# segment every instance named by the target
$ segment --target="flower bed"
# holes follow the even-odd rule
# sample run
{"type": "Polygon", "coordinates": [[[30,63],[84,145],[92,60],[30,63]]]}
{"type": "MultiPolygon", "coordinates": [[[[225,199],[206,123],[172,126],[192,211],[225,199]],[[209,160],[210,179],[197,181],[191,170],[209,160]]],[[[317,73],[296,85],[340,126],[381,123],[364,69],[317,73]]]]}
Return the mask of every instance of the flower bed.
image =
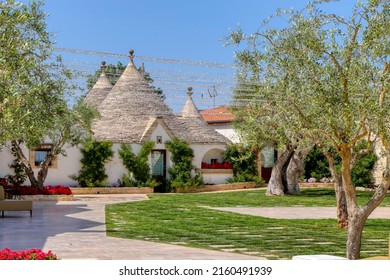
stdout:
{"type": "Polygon", "coordinates": [[[211,163],[209,164],[205,162],[202,162],[201,164],[201,168],[204,169],[233,169],[233,165],[231,163],[225,162],[221,163],[217,162],[211,163]]]}
{"type": "Polygon", "coordinates": [[[79,195],[100,194],[145,194],[152,193],[154,192],[154,188],[148,187],[97,187],[89,188],[75,187],[71,187],[72,193],[75,195],[79,195]]]}
{"type": "Polygon", "coordinates": [[[46,252],[43,252],[42,250],[34,248],[26,251],[13,251],[8,248],[4,248],[0,253],[0,260],[57,260],[57,256],[50,251],[46,252]]]}
{"type": "Polygon", "coordinates": [[[22,196],[25,195],[71,195],[72,193],[71,189],[68,187],[59,185],[57,186],[53,186],[50,185],[46,186],[41,190],[37,188],[30,186],[8,186],[7,188],[11,190],[14,193],[22,196]]]}

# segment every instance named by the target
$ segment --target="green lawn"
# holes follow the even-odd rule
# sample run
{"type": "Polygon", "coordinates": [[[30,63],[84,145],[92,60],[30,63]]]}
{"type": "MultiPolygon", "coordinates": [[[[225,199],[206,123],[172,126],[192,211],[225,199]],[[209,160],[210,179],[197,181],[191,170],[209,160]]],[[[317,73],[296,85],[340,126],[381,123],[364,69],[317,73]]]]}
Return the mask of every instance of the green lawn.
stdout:
{"type": "MultiPolygon", "coordinates": [[[[345,256],[346,230],[337,228],[335,219],[311,220],[313,219],[295,220],[272,219],[212,210],[199,206],[210,206],[214,207],[233,206],[335,206],[335,197],[332,189],[305,189],[300,196],[267,197],[264,190],[260,190],[237,192],[193,194],[149,194],[150,200],[146,201],[108,205],[106,209],[107,235],[111,236],[144,240],[239,253],[266,257],[270,259],[291,259],[292,256],[302,254],[329,254],[341,256],[345,256]]],[[[387,244],[390,231],[390,220],[373,219],[367,221],[363,236],[362,257],[366,257],[378,255],[387,255],[387,244]]],[[[358,198],[361,203],[369,198],[371,192],[358,192],[358,198]]],[[[381,206],[390,206],[390,197],[388,196],[381,206]]]]}

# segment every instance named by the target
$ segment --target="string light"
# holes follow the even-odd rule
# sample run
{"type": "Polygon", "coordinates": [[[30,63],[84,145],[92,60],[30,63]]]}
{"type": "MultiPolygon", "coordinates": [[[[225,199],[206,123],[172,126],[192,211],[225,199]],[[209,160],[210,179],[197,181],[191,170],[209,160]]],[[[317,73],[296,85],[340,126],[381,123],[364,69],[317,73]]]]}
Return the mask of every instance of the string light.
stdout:
{"type": "MultiPolygon", "coordinates": [[[[234,102],[241,101],[260,102],[262,101],[252,99],[257,96],[250,89],[256,84],[250,83],[241,84],[238,89],[236,82],[236,67],[232,64],[225,63],[185,60],[144,56],[135,56],[134,59],[143,62],[151,62],[146,65],[146,72],[148,72],[153,80],[153,86],[162,89],[165,96],[165,103],[174,111],[178,112],[184,105],[187,98],[186,90],[188,86],[193,86],[195,94],[193,98],[196,104],[199,109],[210,109],[215,106],[231,106],[233,103],[234,91],[239,90],[246,93],[241,94],[239,100],[235,99],[234,102]],[[213,99],[208,95],[211,88],[218,94],[213,99]]],[[[73,83],[82,89],[81,95],[86,93],[86,80],[89,75],[94,75],[99,68],[101,61],[117,60],[110,63],[115,65],[120,61],[125,67],[128,62],[128,55],[124,54],[89,50],[81,50],[66,48],[55,48],[56,53],[60,53],[67,68],[77,73],[73,83]]],[[[106,70],[106,73],[119,78],[120,74],[114,74],[106,70]]]]}

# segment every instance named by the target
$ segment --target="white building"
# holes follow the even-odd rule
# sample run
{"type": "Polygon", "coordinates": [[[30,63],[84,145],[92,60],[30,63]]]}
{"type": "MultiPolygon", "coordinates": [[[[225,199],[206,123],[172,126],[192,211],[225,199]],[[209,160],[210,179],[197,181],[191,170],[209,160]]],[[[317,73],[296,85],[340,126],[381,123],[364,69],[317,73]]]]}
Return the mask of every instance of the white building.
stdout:
{"type": "MultiPolygon", "coordinates": [[[[201,162],[222,161],[222,154],[230,140],[216,131],[204,121],[192,99],[192,88],[188,89],[188,100],[179,114],[175,116],[136,68],[133,62],[133,53],[130,51],[130,62],[117,82],[113,87],[105,75],[104,64],[102,73],[95,85],[86,96],[85,101],[96,107],[102,116],[94,122],[93,128],[94,136],[97,140],[107,140],[113,143],[114,158],[105,165],[109,183],[113,185],[117,183],[127,171],[123,165],[118,153],[121,143],[131,144],[134,153],[138,153],[145,142],[150,141],[156,142],[149,159],[152,174],[167,177],[167,171],[171,166],[170,155],[165,146],[165,142],[176,137],[189,143],[195,154],[193,165],[201,170],[201,162]]],[[[55,185],[60,184],[69,186],[78,184],[68,176],[77,174],[81,167],[80,160],[82,156],[78,148],[67,146],[66,151],[67,156],[59,155],[51,165],[45,184],[55,185]]],[[[202,170],[204,182],[208,184],[214,184],[225,183],[228,178],[232,176],[232,172],[224,170],[202,170]]],[[[13,158],[6,146],[0,153],[0,177],[13,173],[8,165],[12,162],[13,158]]],[[[50,143],[42,145],[40,149],[33,151],[25,151],[29,154],[31,166],[38,166],[40,157],[44,155],[50,147],[50,143]]]]}
{"type": "MultiPolygon", "coordinates": [[[[204,120],[212,127],[218,132],[228,138],[231,142],[236,144],[242,142],[238,133],[234,128],[233,124],[235,117],[230,107],[221,106],[216,108],[205,110],[201,110],[200,113],[204,120]]],[[[257,168],[260,174],[259,175],[267,182],[269,181],[274,163],[277,157],[277,153],[273,147],[268,147],[261,150],[261,161],[257,163],[262,166],[257,168]]]]}

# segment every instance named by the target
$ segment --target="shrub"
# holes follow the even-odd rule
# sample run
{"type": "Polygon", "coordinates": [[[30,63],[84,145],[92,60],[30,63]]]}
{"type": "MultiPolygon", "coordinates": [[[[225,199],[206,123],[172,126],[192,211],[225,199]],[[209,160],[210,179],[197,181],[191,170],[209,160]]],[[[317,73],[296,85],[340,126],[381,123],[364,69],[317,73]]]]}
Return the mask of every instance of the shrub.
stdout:
{"type": "MultiPolygon", "coordinates": [[[[320,149],[315,146],[305,159],[305,178],[314,178],[318,181],[321,181],[322,178],[327,178],[331,177],[328,163],[324,155],[320,149]]],[[[353,184],[356,186],[368,187],[371,183],[371,172],[375,164],[377,157],[373,151],[372,151],[362,156],[357,160],[352,169],[351,174],[353,184]]],[[[355,152],[368,148],[368,143],[365,141],[361,141],[355,148],[355,152]]],[[[336,166],[340,171],[341,167],[341,162],[340,157],[336,156],[335,161],[336,166]]]]}
{"type": "Polygon", "coordinates": [[[7,175],[6,177],[11,184],[16,186],[21,185],[26,181],[27,177],[26,173],[25,172],[24,166],[21,162],[19,158],[17,158],[13,160],[12,164],[9,165],[10,168],[14,170],[15,175],[7,175]]]}
{"type": "Polygon", "coordinates": [[[81,160],[82,167],[78,174],[70,176],[70,177],[78,182],[81,187],[91,187],[98,186],[98,187],[107,185],[107,179],[108,177],[105,171],[105,163],[111,159],[113,155],[112,147],[112,143],[108,141],[103,141],[89,140],[85,142],[84,141],[83,146],[80,150],[83,156],[81,160]]]}
{"type": "MultiPolygon", "coordinates": [[[[305,172],[304,174],[305,178],[314,178],[318,181],[325,177],[331,177],[331,174],[329,168],[328,162],[322,151],[316,146],[314,146],[314,147],[310,152],[305,159],[305,172]]],[[[339,162],[341,160],[337,159],[335,159],[339,162]]]]}
{"type": "Polygon", "coordinates": [[[170,176],[169,183],[173,189],[181,187],[185,188],[194,186],[198,186],[202,184],[202,178],[195,168],[192,164],[192,161],[194,157],[194,153],[193,149],[189,146],[188,142],[175,138],[171,141],[167,141],[166,144],[167,149],[171,152],[171,158],[173,165],[168,171],[170,176]],[[192,171],[195,171],[195,176],[192,176],[192,171]]]}
{"type": "Polygon", "coordinates": [[[224,161],[232,165],[233,169],[233,178],[228,180],[229,183],[238,182],[243,182],[254,181],[258,184],[262,185],[265,182],[260,178],[258,177],[258,173],[256,167],[257,154],[257,150],[249,147],[242,144],[230,144],[224,153],[224,161]]]}
{"type": "MultiPolygon", "coordinates": [[[[352,182],[357,186],[366,187],[368,187],[372,182],[371,172],[377,160],[377,156],[372,152],[371,152],[359,158],[356,162],[352,170],[351,174],[352,178],[352,182]]],[[[363,142],[362,144],[358,145],[357,149],[362,149],[367,147],[367,145],[363,142]]]]}

